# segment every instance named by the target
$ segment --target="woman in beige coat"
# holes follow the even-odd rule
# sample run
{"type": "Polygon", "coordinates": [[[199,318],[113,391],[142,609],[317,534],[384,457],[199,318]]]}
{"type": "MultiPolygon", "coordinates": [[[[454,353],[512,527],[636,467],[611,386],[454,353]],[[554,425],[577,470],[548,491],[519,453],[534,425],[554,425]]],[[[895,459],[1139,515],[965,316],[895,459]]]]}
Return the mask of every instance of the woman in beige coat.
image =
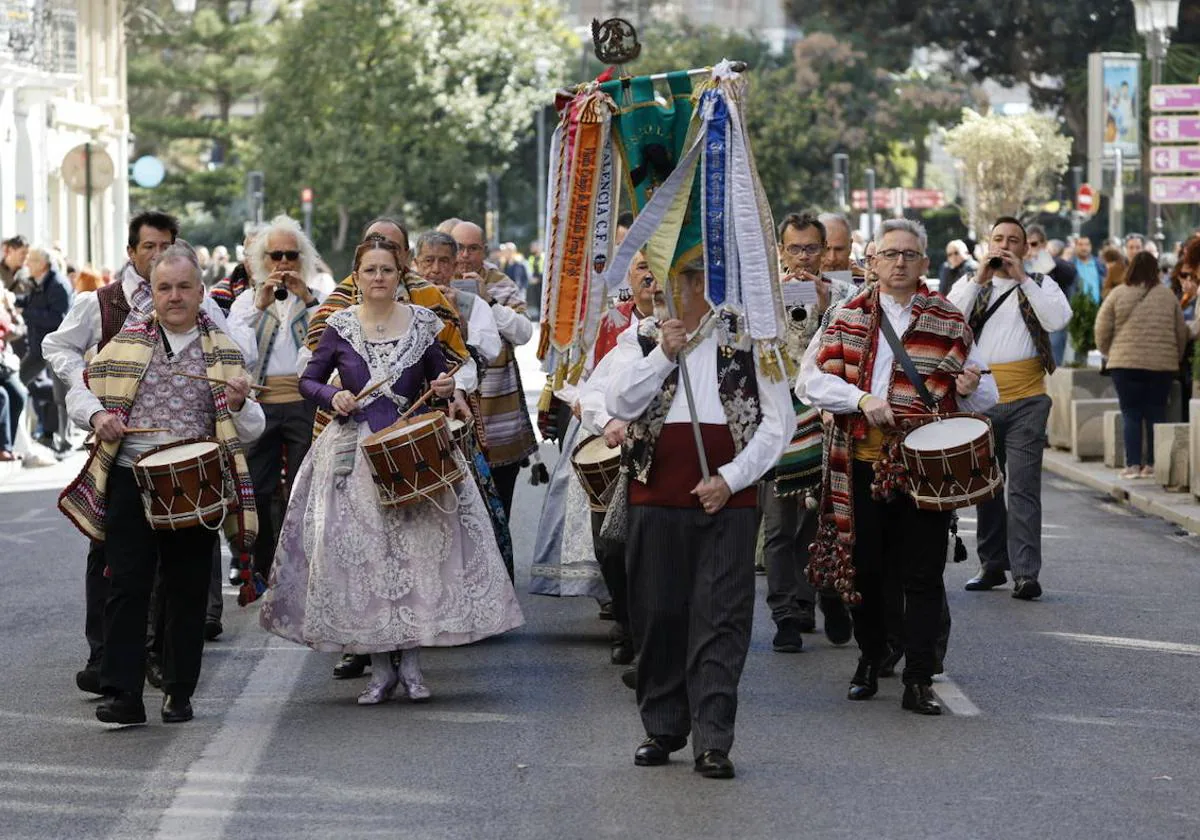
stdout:
{"type": "Polygon", "coordinates": [[[1171,290],[1159,280],[1157,258],[1143,251],[1129,265],[1124,284],[1113,289],[1101,305],[1095,321],[1096,346],[1105,357],[1115,385],[1123,418],[1126,467],[1122,478],[1148,477],[1153,475],[1154,448],[1143,454],[1142,447],[1144,425],[1148,440],[1153,440],[1153,425],[1165,422],[1171,382],[1177,370],[1189,336],[1179,304],[1171,290]]]}

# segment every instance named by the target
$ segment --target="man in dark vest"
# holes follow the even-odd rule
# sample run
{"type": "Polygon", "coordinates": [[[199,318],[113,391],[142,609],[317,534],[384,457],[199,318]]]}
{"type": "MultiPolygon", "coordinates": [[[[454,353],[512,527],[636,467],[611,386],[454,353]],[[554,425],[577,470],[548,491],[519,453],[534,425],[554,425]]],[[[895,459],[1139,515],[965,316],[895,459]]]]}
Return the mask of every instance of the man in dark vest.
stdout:
{"type": "MultiPolygon", "coordinates": [[[[94,348],[101,349],[121,330],[131,312],[146,318],[154,311],[149,279],[152,267],[160,255],[175,242],[179,232],[178,221],[171,215],[157,211],[147,211],[134,216],[129,225],[127,253],[129,260],[111,283],[93,294],[80,294],[59,328],[44,339],[43,354],[59,379],[78,395],[86,391],[83,381],[86,354],[94,348]]],[[[87,666],[76,674],[76,685],[83,691],[100,695],[99,665],[103,650],[103,612],[108,593],[108,579],[104,576],[105,562],[102,547],[93,542],[89,551],[85,575],[85,634],[89,647],[87,666]]],[[[242,351],[249,366],[257,359],[257,347],[253,334],[245,331],[230,330],[220,309],[206,296],[201,307],[225,333],[229,335],[242,351]]],[[[220,567],[216,570],[217,600],[220,604],[220,567]]],[[[67,412],[71,414],[73,400],[69,391],[67,401],[67,412]]]]}

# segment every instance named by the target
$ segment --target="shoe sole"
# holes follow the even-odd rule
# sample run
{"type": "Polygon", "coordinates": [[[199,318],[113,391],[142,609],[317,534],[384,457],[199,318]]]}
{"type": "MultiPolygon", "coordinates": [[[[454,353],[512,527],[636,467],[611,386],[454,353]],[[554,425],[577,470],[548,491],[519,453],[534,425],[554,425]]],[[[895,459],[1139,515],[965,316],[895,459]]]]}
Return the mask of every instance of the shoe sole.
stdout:
{"type": "Polygon", "coordinates": [[[164,724],[172,724],[188,722],[194,720],[194,715],[189,715],[185,717],[175,717],[169,718],[165,716],[161,717],[164,724]]]}
{"type": "Polygon", "coordinates": [[[793,654],[802,652],[802,646],[789,644],[782,645],[772,645],[773,652],[793,654]]]}
{"type": "Polygon", "coordinates": [[[854,702],[861,702],[872,698],[878,694],[878,688],[867,693],[860,693],[857,695],[847,694],[847,699],[854,702]]]}
{"type": "Polygon", "coordinates": [[[705,778],[714,779],[731,779],[735,777],[735,771],[731,768],[724,768],[716,770],[703,770],[694,768],[695,772],[705,778]]]}
{"type": "Polygon", "coordinates": [[[911,712],[924,716],[939,716],[943,713],[941,707],[936,707],[936,710],[923,710],[910,703],[906,703],[902,701],[902,708],[911,712]]]}
{"type": "Polygon", "coordinates": [[[670,759],[654,760],[646,759],[636,756],[635,755],[634,762],[635,766],[646,767],[664,766],[670,763],[670,759]]]}
{"type": "Polygon", "coordinates": [[[142,726],[147,724],[145,716],[139,720],[125,720],[117,719],[113,716],[98,712],[96,716],[99,721],[103,723],[124,727],[142,726]]]}
{"type": "Polygon", "coordinates": [[[852,627],[848,633],[831,633],[827,627],[824,632],[827,639],[830,643],[838,646],[847,644],[853,638],[853,632],[852,627]]]}

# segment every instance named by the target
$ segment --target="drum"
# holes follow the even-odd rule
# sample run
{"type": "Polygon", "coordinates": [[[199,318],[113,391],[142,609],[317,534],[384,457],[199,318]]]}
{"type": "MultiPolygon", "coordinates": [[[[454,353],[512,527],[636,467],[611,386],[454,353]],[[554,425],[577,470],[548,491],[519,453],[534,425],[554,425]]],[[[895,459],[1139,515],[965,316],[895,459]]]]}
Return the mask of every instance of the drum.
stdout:
{"type": "Polygon", "coordinates": [[[449,419],[447,422],[451,440],[465,459],[472,458],[469,441],[469,437],[471,430],[470,424],[460,419],[449,419]]]}
{"type": "Polygon", "coordinates": [[[571,457],[571,462],[580,481],[586,492],[591,510],[598,512],[606,511],[619,473],[621,454],[621,449],[609,447],[602,436],[594,436],[586,439],[574,448],[571,457]]]}
{"type": "Polygon", "coordinates": [[[926,510],[947,511],[971,506],[993,499],[1003,491],[1003,477],[994,454],[994,444],[990,421],[981,415],[961,414],[947,416],[919,426],[906,434],[900,445],[901,458],[908,474],[910,493],[917,507],[926,510]]]}
{"type": "Polygon", "coordinates": [[[432,412],[402,420],[362,440],[361,447],[377,487],[381,504],[385,506],[400,506],[429,498],[441,489],[450,487],[464,476],[458,463],[453,456],[454,449],[445,415],[439,412],[432,412]]]}
{"type": "Polygon", "coordinates": [[[132,469],[137,484],[140,489],[147,522],[153,530],[175,530],[203,525],[215,529],[219,528],[228,510],[232,508],[234,496],[226,481],[225,459],[219,442],[209,437],[175,442],[156,447],[142,454],[134,461],[132,469]]]}

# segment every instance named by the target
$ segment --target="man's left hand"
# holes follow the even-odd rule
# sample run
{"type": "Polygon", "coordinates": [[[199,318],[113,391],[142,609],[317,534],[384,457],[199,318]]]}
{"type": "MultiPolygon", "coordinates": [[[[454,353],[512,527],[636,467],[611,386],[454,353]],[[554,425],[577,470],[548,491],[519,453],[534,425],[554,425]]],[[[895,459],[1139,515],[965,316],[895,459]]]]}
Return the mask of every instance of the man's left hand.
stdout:
{"type": "Polygon", "coordinates": [[[226,392],[226,397],[230,410],[236,413],[241,411],[250,392],[250,383],[247,377],[241,375],[237,375],[227,380],[225,388],[226,392]]]}
{"type": "Polygon", "coordinates": [[[977,389],[981,380],[981,373],[979,368],[974,365],[968,365],[962,372],[956,376],[956,388],[958,395],[966,397],[974,393],[977,389]]]}
{"type": "Polygon", "coordinates": [[[697,496],[705,512],[710,515],[716,514],[726,505],[732,494],[730,489],[724,478],[719,475],[714,475],[706,480],[702,480],[690,493],[697,496]]]}
{"type": "Polygon", "coordinates": [[[455,391],[452,401],[448,404],[450,419],[460,419],[466,422],[470,422],[472,418],[471,412],[465,397],[465,393],[460,389],[455,391]]]}

